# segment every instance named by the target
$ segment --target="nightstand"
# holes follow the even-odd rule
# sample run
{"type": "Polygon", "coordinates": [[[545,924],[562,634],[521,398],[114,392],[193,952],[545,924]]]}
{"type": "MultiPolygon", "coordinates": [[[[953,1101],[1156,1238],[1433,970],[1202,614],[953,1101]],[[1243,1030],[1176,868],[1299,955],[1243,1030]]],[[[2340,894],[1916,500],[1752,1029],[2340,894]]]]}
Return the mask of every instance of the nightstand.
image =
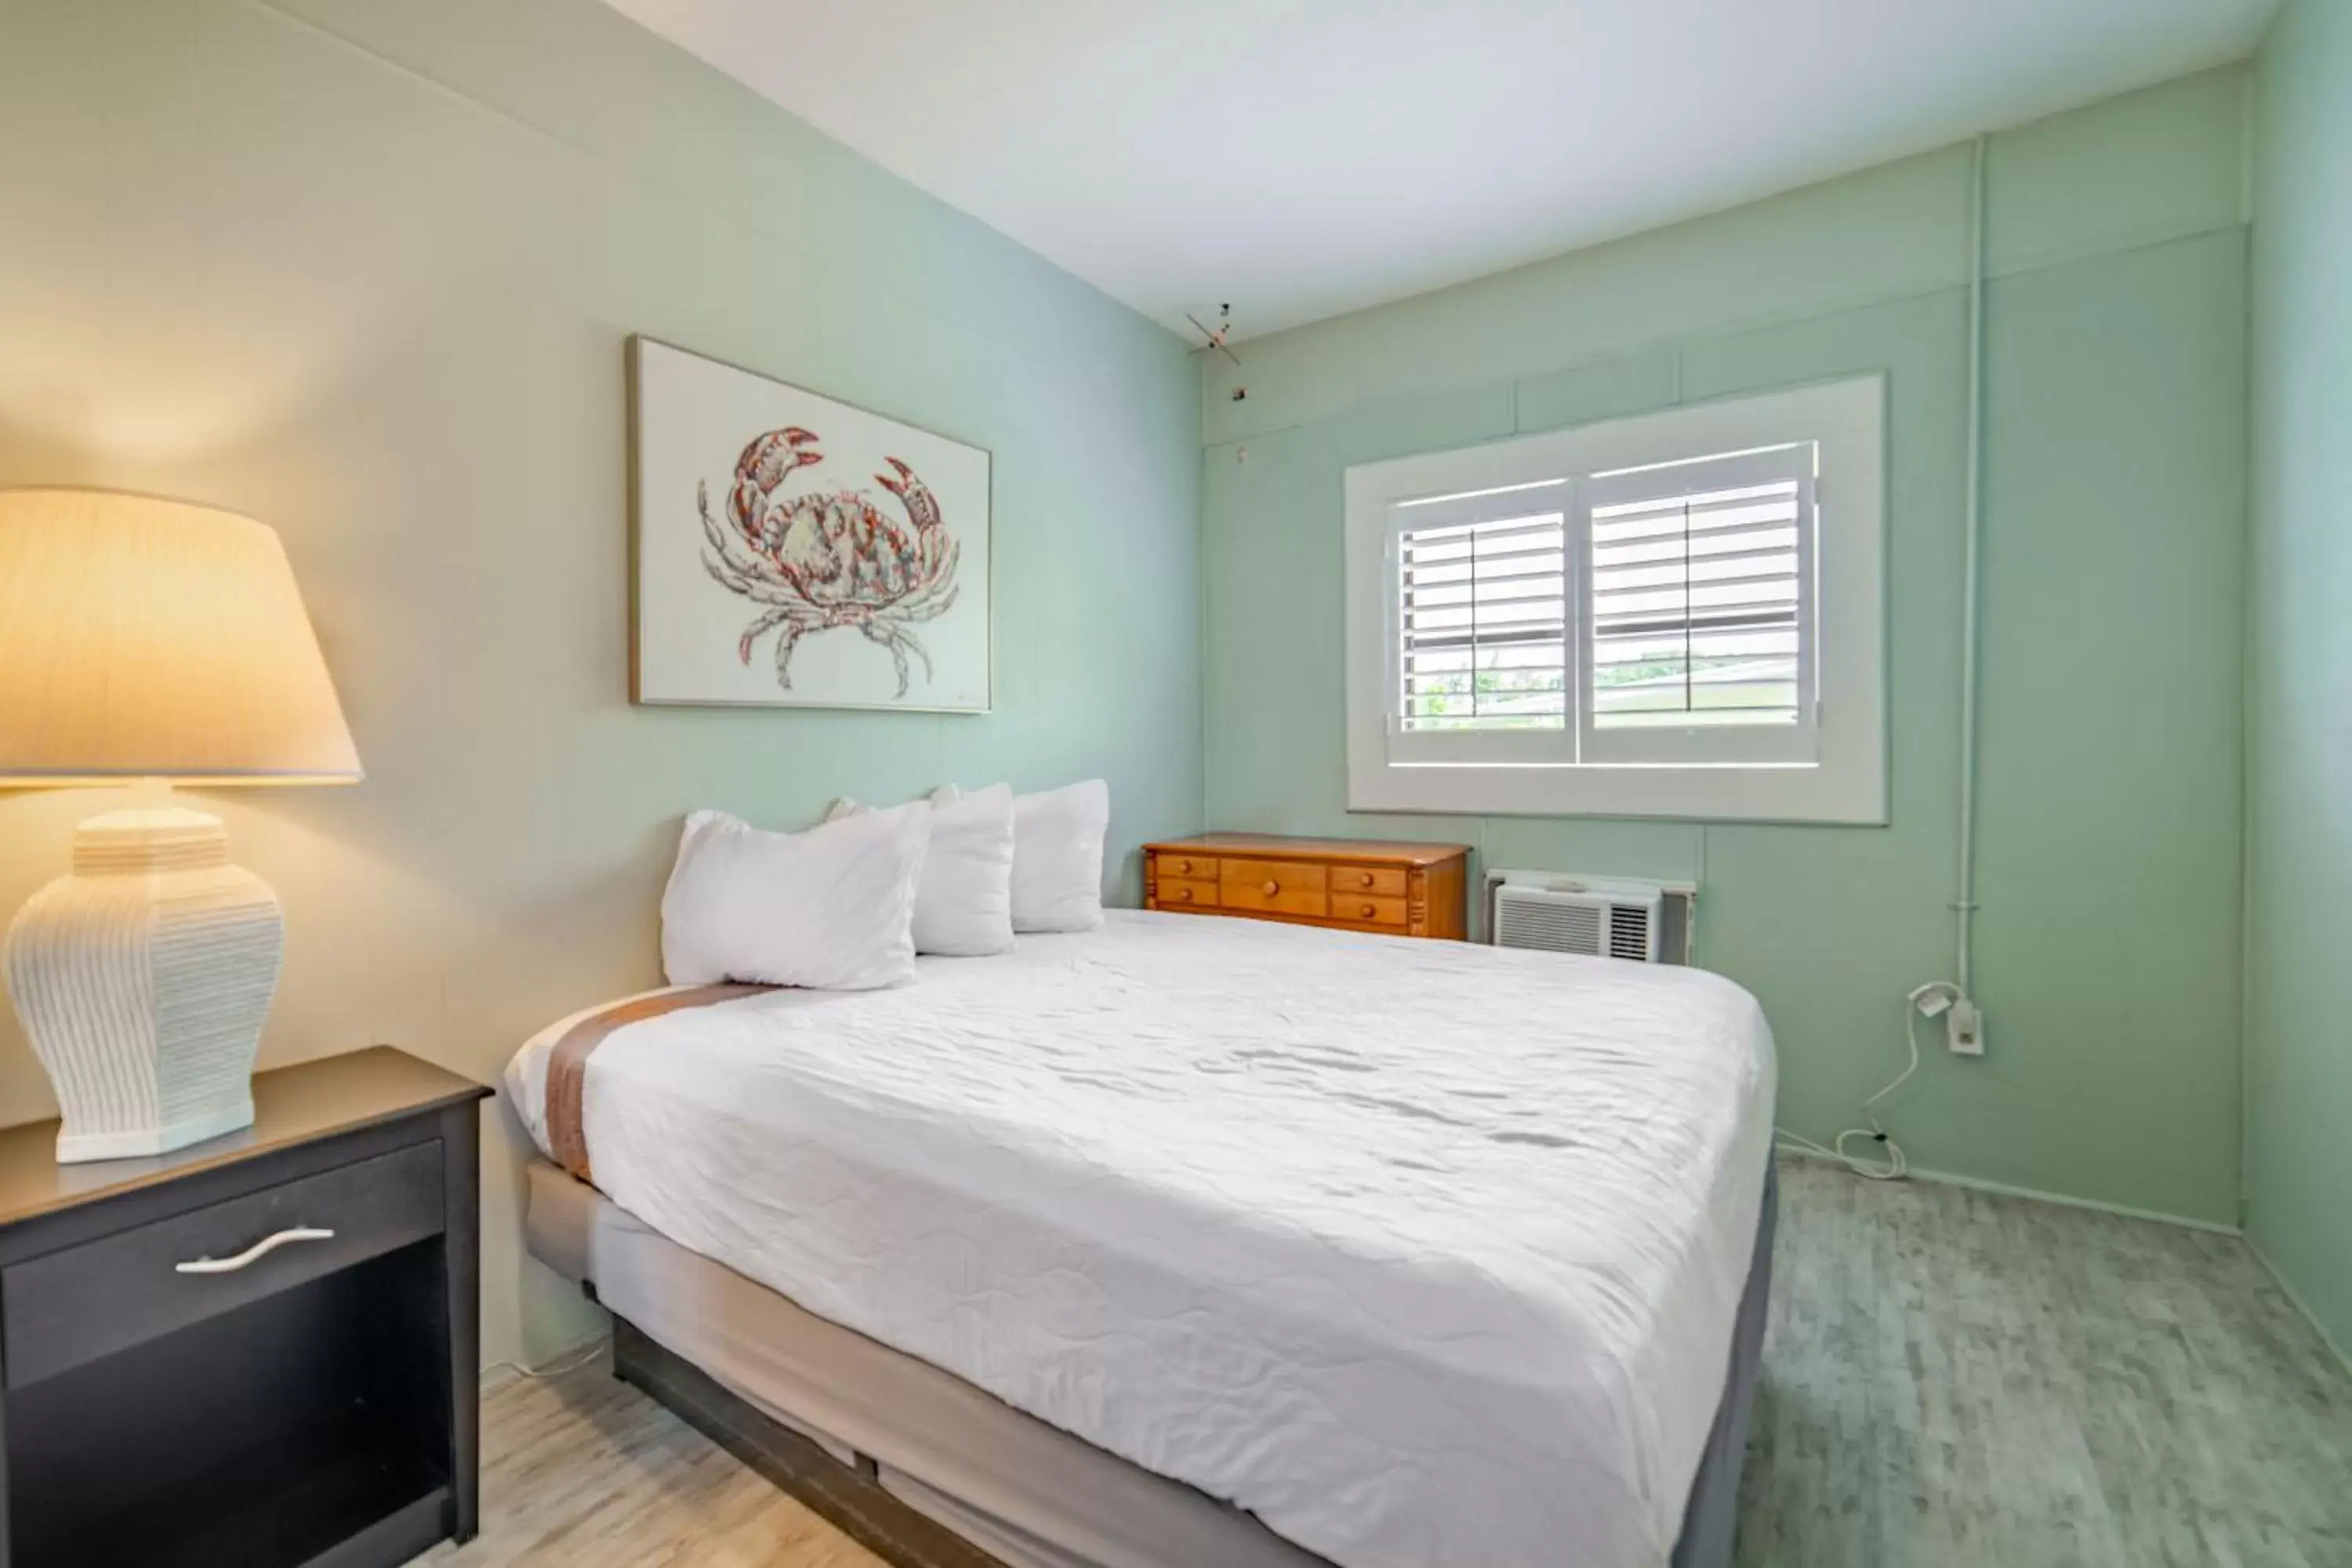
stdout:
{"type": "Polygon", "coordinates": [[[54,1159],[55,1121],[0,1131],[0,1568],[394,1568],[445,1538],[470,1539],[478,1519],[478,1108],[488,1089],[386,1047],[257,1075],[252,1128],[160,1157],[60,1167],[54,1159]]]}

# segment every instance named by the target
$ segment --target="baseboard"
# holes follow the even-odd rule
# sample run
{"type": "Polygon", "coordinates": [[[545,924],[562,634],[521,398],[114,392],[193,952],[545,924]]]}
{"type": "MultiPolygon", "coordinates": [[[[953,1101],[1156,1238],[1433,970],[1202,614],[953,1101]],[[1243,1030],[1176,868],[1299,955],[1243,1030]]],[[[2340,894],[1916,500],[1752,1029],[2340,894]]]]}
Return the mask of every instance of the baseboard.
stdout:
{"type": "Polygon", "coordinates": [[[2352,1355],[2347,1355],[2345,1347],[2338,1344],[2322,1320],[2312,1309],[2251,1234],[2244,1237],[2249,1249],[2269,1273],[2291,1305],[2303,1316],[2329,1352],[2348,1374],[2352,1374],[2352,1355]]]}
{"type": "Polygon", "coordinates": [[[574,1363],[584,1365],[592,1357],[591,1352],[603,1347],[611,1337],[608,1330],[599,1329],[551,1355],[534,1367],[509,1361],[492,1363],[483,1368],[479,1375],[479,1389],[486,1394],[521,1378],[546,1376],[571,1370],[574,1363]]]}
{"type": "Polygon", "coordinates": [[[1915,1170],[1912,1173],[1916,1179],[2000,1195],[2011,1196],[2221,1235],[2242,1236],[2239,1226],[2015,1185],[1951,1173],[1915,1170]]]}
{"type": "MultiPolygon", "coordinates": [[[[2214,1234],[2239,1236],[2243,1234],[2238,1226],[2015,1185],[1958,1173],[1914,1168],[1908,1173],[1911,1180],[2086,1210],[2214,1234]]],[[[1779,1144],[1780,1158],[1803,1160],[1843,1169],[1842,1162],[1811,1151],[1779,1144]]]]}

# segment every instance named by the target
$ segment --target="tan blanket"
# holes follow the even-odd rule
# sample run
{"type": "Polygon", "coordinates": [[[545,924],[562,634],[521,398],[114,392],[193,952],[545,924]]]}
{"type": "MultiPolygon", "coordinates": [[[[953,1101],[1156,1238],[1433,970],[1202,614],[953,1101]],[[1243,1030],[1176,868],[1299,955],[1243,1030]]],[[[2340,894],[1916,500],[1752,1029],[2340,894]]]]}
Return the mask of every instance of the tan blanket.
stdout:
{"type": "Polygon", "coordinates": [[[633,998],[591,1013],[574,1024],[551,1049],[547,1069],[545,1115],[550,1145],[559,1163],[578,1180],[593,1184],[583,1112],[588,1059],[608,1037],[627,1025],[774,988],[749,984],[716,984],[633,998]]]}

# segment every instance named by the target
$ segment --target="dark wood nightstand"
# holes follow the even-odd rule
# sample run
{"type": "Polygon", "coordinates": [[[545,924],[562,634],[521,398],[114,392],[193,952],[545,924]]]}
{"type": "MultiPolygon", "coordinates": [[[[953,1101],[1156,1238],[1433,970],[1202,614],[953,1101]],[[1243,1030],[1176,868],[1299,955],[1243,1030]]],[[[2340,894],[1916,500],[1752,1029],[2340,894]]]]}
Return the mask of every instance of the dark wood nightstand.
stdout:
{"type": "Polygon", "coordinates": [[[488,1089],[386,1047],[257,1075],[254,1127],[162,1157],[59,1167],[54,1161],[55,1121],[0,1132],[0,1568],[393,1568],[445,1538],[471,1539],[478,1521],[478,1102],[488,1089]]]}

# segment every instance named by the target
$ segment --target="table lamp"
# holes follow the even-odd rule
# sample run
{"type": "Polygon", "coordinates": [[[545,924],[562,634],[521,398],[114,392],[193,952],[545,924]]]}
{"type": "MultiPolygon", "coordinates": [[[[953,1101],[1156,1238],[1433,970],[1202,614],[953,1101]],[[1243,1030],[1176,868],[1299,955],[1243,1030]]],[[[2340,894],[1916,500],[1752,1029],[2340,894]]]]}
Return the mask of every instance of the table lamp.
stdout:
{"type": "Polygon", "coordinates": [[[40,889],[14,919],[5,943],[7,989],[61,1107],[60,1163],[153,1155],[250,1125],[252,1065],[280,966],[283,922],[276,896],[259,878],[230,862],[224,823],[172,798],[170,785],[351,783],[362,777],[359,761],[284,551],[272,529],[233,513],[185,503],[89,489],[0,489],[0,786],[135,785],[130,807],[89,817],[76,827],[70,872],[40,889]]]}

